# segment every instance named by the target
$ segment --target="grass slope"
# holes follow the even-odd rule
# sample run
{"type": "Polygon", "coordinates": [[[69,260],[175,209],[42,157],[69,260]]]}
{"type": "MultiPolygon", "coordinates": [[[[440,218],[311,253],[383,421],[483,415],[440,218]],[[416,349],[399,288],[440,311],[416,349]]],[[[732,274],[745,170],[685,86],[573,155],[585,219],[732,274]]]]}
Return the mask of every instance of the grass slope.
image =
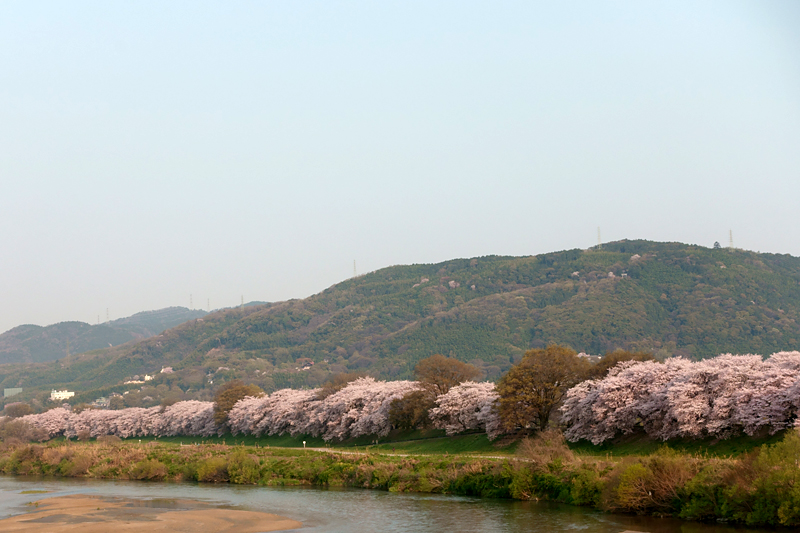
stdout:
{"type": "MultiPolygon", "coordinates": [[[[320,438],[303,435],[292,436],[287,434],[255,437],[251,435],[228,435],[199,438],[193,437],[132,438],[127,440],[133,442],[155,442],[187,445],[197,443],[207,444],[240,445],[267,448],[302,448],[305,440],[307,448],[323,448],[348,451],[368,451],[373,453],[427,455],[455,455],[459,454],[510,457],[515,455],[520,439],[490,441],[484,433],[470,433],[451,436],[446,436],[442,430],[396,430],[384,437],[367,436],[340,442],[327,442],[320,438]]],[[[774,435],[755,437],[743,435],[727,439],[673,440],[665,442],[652,439],[642,435],[629,435],[598,445],[585,441],[568,444],[569,448],[578,456],[614,458],[647,456],[668,448],[682,454],[717,457],[736,457],[750,452],[764,445],[772,445],[781,441],[788,431],[782,431],[774,435]]]]}

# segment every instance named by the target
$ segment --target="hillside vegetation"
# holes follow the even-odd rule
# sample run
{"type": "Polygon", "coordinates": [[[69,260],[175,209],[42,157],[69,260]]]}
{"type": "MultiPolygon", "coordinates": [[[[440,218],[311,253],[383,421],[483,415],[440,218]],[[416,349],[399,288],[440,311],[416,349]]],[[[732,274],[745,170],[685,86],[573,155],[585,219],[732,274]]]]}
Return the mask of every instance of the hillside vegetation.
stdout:
{"type": "Polygon", "coordinates": [[[333,372],[363,372],[382,379],[408,379],[416,362],[437,352],[476,364],[488,379],[495,380],[529,349],[559,343],[594,355],[617,349],[651,351],[659,357],[680,355],[698,359],[726,352],[766,354],[800,347],[800,259],[791,256],[647,241],[622,241],[603,245],[602,249],[571,250],[529,257],[485,257],[425,265],[394,266],[341,282],[309,298],[215,312],[140,342],[74,356],[41,365],[0,365],[0,386],[40,389],[63,385],[92,394],[120,390],[121,381],[137,374],[158,372],[164,366],[174,367],[174,374],[160,374],[152,384],[166,390],[201,391],[236,377],[257,384],[267,391],[285,387],[316,386],[333,372]]]}
{"type": "Polygon", "coordinates": [[[141,312],[129,317],[95,325],[77,321],[64,322],[44,327],[35,325],[24,325],[16,327],[0,335],[0,364],[42,362],[52,361],[66,356],[70,353],[75,354],[122,344],[138,339],[148,338],[189,320],[201,317],[208,313],[201,310],[192,310],[181,307],[172,307],[154,311],[141,312]]]}

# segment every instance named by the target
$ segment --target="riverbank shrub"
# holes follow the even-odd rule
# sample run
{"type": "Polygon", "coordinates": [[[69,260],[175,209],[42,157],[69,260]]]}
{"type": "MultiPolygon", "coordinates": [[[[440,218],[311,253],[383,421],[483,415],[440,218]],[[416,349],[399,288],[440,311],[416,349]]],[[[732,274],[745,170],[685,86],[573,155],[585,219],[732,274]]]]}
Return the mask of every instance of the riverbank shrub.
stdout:
{"type": "Polygon", "coordinates": [[[603,480],[602,481],[603,470],[598,471],[593,465],[583,464],[577,471],[572,479],[570,491],[570,499],[572,504],[580,506],[589,506],[599,508],[602,500],[603,480]]]}
{"type": "Polygon", "coordinates": [[[86,475],[95,463],[91,457],[85,454],[74,454],[71,459],[63,459],[59,464],[57,468],[60,475],[64,477],[80,477],[86,475]]]}
{"type": "Polygon", "coordinates": [[[542,466],[551,463],[556,460],[564,462],[575,462],[575,456],[568,446],[565,437],[560,430],[550,429],[536,433],[533,437],[523,438],[517,448],[517,455],[534,464],[542,466]]]}
{"type": "Polygon", "coordinates": [[[659,452],[622,468],[619,475],[619,482],[615,489],[615,496],[609,508],[631,512],[661,515],[668,515],[677,511],[682,507],[681,496],[682,489],[698,472],[698,461],[665,448],[659,452]]]}
{"type": "Polygon", "coordinates": [[[224,457],[211,457],[200,462],[197,467],[196,472],[196,481],[216,483],[225,482],[229,480],[228,467],[228,463],[224,457]]]}
{"type": "MultiPolygon", "coordinates": [[[[738,486],[739,491],[745,493],[753,503],[751,510],[744,515],[744,522],[751,524],[759,524],[766,523],[771,525],[800,526],[800,433],[793,431],[787,435],[782,442],[761,448],[749,472],[752,476],[752,482],[747,486],[738,486]]],[[[741,517],[743,509],[738,513],[741,517]]]]}
{"type": "Polygon", "coordinates": [[[168,474],[168,469],[165,464],[157,460],[144,460],[133,465],[128,473],[130,479],[139,480],[162,480],[166,478],[168,474]]]}
{"type": "Polygon", "coordinates": [[[244,448],[240,447],[228,458],[227,465],[227,472],[231,483],[240,484],[257,484],[261,478],[260,466],[258,460],[246,452],[244,448]]]}

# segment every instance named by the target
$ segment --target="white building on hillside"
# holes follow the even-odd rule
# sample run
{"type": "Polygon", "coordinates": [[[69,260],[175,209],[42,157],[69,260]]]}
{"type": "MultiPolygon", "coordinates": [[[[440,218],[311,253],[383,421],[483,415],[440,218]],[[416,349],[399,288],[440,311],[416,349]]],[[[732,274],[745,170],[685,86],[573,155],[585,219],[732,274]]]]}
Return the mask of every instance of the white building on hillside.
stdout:
{"type": "Polygon", "coordinates": [[[70,391],[64,390],[61,391],[51,390],[50,400],[54,401],[65,400],[72,397],[76,394],[70,391]]]}

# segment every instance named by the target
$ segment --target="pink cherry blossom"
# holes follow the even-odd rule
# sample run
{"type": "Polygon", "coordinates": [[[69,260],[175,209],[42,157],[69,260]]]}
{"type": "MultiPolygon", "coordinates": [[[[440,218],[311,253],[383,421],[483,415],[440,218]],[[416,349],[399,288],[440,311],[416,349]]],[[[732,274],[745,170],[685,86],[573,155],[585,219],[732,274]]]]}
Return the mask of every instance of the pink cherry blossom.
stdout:
{"type": "Polygon", "coordinates": [[[756,355],[739,355],[724,354],[714,358],[694,362],[680,358],[669,359],[665,362],[625,362],[618,365],[603,379],[586,381],[569,390],[562,409],[562,421],[567,427],[564,435],[571,441],[586,439],[598,444],[617,435],[642,430],[649,435],[660,439],[713,437],[724,438],[743,432],[751,435],[763,429],[773,433],[794,425],[800,409],[800,352],[779,352],[766,359],[756,355]]]}
{"type": "Polygon", "coordinates": [[[485,382],[479,383],[467,381],[450,389],[447,393],[440,396],[436,399],[437,407],[430,410],[430,416],[436,428],[445,429],[447,435],[452,435],[469,430],[479,429],[487,432],[488,436],[493,439],[501,433],[501,423],[495,404],[499,396],[496,391],[493,383],[485,382]]]}

